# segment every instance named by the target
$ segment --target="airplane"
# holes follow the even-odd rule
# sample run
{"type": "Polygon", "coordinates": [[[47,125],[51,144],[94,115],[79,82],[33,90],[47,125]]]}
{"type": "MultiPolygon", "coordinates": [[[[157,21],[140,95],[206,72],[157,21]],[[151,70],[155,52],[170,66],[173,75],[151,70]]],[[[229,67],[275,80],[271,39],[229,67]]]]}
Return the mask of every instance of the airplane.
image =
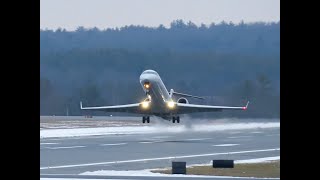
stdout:
{"type": "Polygon", "coordinates": [[[156,71],[152,70],[144,70],[140,76],[140,83],[146,95],[146,97],[142,102],[133,104],[118,105],[112,106],[88,107],[83,107],[80,101],[80,106],[81,110],[89,110],[109,112],[115,112],[132,113],[142,115],[142,123],[150,123],[150,116],[155,116],[160,117],[165,120],[180,123],[180,115],[184,114],[202,112],[216,112],[224,110],[246,110],[250,101],[247,102],[246,106],[241,107],[221,106],[217,106],[194,104],[189,104],[187,97],[195,98],[200,99],[204,99],[203,97],[195,96],[176,92],[172,89],[168,91],[159,75],[156,71]],[[174,101],[174,96],[181,97],[174,101]]]}

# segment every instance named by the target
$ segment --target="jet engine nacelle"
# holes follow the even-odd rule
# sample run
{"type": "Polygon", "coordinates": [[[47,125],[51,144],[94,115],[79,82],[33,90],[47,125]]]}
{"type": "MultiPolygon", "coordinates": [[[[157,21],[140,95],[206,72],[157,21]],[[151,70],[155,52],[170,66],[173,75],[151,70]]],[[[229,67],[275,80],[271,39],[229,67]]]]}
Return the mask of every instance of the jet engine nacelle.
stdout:
{"type": "Polygon", "coordinates": [[[185,98],[182,97],[178,99],[177,102],[178,103],[189,104],[188,100],[185,98]]]}

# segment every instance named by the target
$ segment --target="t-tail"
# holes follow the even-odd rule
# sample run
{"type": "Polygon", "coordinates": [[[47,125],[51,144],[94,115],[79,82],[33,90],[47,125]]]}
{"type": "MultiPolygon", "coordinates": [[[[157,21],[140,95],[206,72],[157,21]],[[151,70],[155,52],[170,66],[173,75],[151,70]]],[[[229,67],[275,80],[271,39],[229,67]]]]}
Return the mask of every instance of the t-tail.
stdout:
{"type": "Polygon", "coordinates": [[[172,89],[171,88],[169,94],[172,99],[172,95],[175,95],[183,97],[190,97],[198,99],[205,99],[203,97],[191,95],[182,93],[180,93],[176,92],[172,89]]]}

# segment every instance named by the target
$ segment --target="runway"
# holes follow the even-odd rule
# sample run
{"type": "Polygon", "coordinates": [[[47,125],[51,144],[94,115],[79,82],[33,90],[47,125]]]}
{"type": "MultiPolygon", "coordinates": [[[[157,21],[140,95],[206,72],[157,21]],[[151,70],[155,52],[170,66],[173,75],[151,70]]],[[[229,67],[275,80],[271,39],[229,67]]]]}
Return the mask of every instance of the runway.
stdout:
{"type": "MultiPolygon", "coordinates": [[[[89,175],[91,172],[103,170],[125,171],[129,170],[138,172],[141,170],[171,167],[171,161],[186,161],[187,165],[198,164],[209,164],[212,159],[228,159],[241,160],[267,157],[280,156],[280,128],[252,128],[250,129],[237,129],[214,131],[162,131],[157,131],[145,133],[143,131],[129,134],[112,134],[89,136],[70,137],[48,138],[40,139],[40,168],[41,178],[58,178],[65,177],[96,179],[151,179],[167,179],[171,176],[162,177],[150,176],[132,176],[124,174],[123,176],[101,176],[89,175]]],[[[191,179],[185,176],[179,176],[174,179],[191,179]]],[[[177,128],[182,125],[175,125],[177,128]]]]}

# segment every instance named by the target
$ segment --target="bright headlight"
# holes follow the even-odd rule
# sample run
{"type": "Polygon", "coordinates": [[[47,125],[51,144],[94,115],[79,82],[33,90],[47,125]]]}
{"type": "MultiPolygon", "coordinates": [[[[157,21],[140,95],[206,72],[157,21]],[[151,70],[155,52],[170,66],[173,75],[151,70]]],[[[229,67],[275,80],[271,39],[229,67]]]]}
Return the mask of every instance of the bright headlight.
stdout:
{"type": "Polygon", "coordinates": [[[169,108],[174,108],[175,104],[173,101],[169,101],[167,104],[169,108]]]}
{"type": "Polygon", "coordinates": [[[145,101],[143,102],[142,103],[142,107],[144,108],[148,108],[149,106],[149,102],[145,101]]]}
{"type": "Polygon", "coordinates": [[[149,82],[145,82],[144,85],[145,88],[148,89],[150,88],[150,83],[149,82]]]}

